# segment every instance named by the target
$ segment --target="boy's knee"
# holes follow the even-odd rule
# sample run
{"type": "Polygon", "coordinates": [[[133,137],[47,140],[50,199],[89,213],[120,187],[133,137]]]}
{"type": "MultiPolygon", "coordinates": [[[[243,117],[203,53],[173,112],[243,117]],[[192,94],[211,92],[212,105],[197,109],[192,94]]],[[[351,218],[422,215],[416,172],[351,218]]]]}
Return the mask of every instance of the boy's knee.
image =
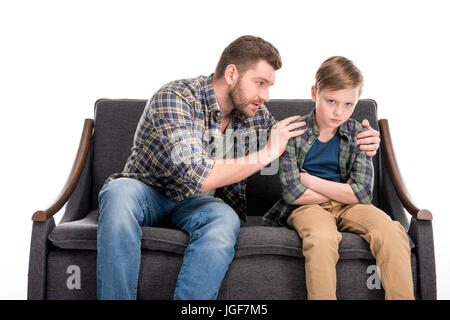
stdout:
{"type": "Polygon", "coordinates": [[[323,251],[327,251],[331,250],[336,251],[339,246],[342,236],[340,232],[318,231],[313,231],[303,238],[304,245],[306,245],[310,248],[315,248],[323,251]]]}
{"type": "Polygon", "coordinates": [[[402,225],[397,221],[392,220],[382,226],[379,226],[370,231],[371,241],[372,243],[380,248],[392,248],[396,251],[400,246],[398,245],[403,244],[409,246],[409,240],[405,231],[402,225]]]}

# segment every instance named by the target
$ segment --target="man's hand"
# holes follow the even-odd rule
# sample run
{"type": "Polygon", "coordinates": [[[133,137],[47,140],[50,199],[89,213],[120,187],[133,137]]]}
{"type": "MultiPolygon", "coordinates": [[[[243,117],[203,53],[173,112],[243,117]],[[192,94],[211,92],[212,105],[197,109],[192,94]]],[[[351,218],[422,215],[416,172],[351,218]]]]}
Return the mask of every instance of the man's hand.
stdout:
{"type": "Polygon", "coordinates": [[[268,140],[267,144],[265,147],[267,153],[272,161],[276,159],[282,155],[286,148],[288,142],[290,138],[299,136],[305,132],[305,129],[295,130],[306,126],[306,122],[302,121],[297,123],[292,123],[300,118],[300,116],[292,116],[284,119],[276,123],[271,129],[268,140]]]}
{"type": "Polygon", "coordinates": [[[369,129],[359,134],[358,133],[357,138],[358,138],[356,142],[360,146],[360,150],[364,150],[366,151],[366,155],[370,157],[375,155],[379,147],[380,140],[379,135],[380,135],[378,131],[374,130],[370,125],[368,120],[364,119],[362,123],[363,127],[365,127],[369,129]]]}

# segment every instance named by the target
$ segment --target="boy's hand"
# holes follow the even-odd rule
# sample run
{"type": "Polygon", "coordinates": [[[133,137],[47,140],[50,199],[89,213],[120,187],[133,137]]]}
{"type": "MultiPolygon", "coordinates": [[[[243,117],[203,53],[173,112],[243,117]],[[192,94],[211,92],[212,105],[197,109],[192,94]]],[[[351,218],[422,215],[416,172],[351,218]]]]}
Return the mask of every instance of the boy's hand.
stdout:
{"type": "Polygon", "coordinates": [[[265,147],[272,161],[281,156],[284,152],[286,148],[288,142],[290,138],[299,136],[305,132],[305,129],[295,130],[306,126],[306,122],[302,121],[297,123],[292,123],[300,118],[300,116],[292,116],[294,117],[289,117],[282,120],[273,125],[270,132],[267,144],[265,147]]]}
{"type": "Polygon", "coordinates": [[[380,140],[379,135],[380,135],[378,131],[373,129],[370,125],[368,120],[364,119],[362,123],[363,127],[365,127],[369,130],[362,132],[357,135],[357,144],[360,145],[360,150],[366,150],[366,155],[370,157],[375,155],[379,147],[380,140]]]}

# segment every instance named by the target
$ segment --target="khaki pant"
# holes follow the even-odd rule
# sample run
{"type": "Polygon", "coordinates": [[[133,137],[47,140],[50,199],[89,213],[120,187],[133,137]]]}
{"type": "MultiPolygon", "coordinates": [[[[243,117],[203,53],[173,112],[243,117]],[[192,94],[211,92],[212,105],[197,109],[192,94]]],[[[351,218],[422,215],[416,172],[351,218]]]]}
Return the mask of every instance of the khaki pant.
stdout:
{"type": "Polygon", "coordinates": [[[332,200],[319,205],[304,205],[291,212],[286,223],[297,231],[303,242],[303,253],[305,257],[306,279],[308,294],[308,299],[336,299],[336,264],[338,260],[338,249],[342,236],[340,231],[357,233],[369,243],[372,254],[375,258],[380,271],[381,282],[385,291],[385,299],[414,299],[412,273],[411,269],[409,240],[404,229],[399,222],[393,220],[384,212],[372,205],[360,204],[348,205],[332,200]]]}

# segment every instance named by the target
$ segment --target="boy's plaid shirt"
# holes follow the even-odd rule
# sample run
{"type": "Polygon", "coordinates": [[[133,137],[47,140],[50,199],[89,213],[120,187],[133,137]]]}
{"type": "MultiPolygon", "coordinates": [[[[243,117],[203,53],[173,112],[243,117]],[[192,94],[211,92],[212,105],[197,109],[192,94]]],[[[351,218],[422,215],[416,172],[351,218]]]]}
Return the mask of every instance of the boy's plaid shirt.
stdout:
{"type": "MultiPolygon", "coordinates": [[[[308,189],[300,183],[300,173],[306,155],[316,139],[318,138],[319,134],[315,118],[315,111],[313,110],[310,114],[301,118],[296,122],[306,121],[306,130],[304,134],[289,140],[286,150],[280,158],[280,171],[279,175],[282,189],[282,197],[263,217],[263,224],[270,226],[285,226],[287,217],[298,205],[290,204],[297,199],[308,189]]],[[[358,199],[360,203],[370,203],[372,199],[372,193],[374,178],[372,158],[367,156],[365,151],[361,151],[359,147],[356,143],[357,138],[357,134],[366,130],[360,123],[352,119],[349,119],[339,127],[340,141],[339,163],[341,176],[341,181],[347,181],[350,176],[352,180],[350,186],[358,199]]]]}
{"type": "MultiPolygon", "coordinates": [[[[105,183],[121,177],[135,178],[151,186],[174,201],[183,200],[199,192],[214,164],[214,147],[218,140],[222,115],[212,86],[212,75],[170,82],[157,91],[152,98],[148,101],[138,124],[131,153],[122,172],[111,175],[105,183]]],[[[235,140],[234,155],[227,155],[227,158],[238,158],[257,151],[257,147],[262,148],[267,142],[268,131],[277,122],[263,104],[250,119],[236,111],[232,112],[235,140]]],[[[217,189],[214,196],[219,197],[232,207],[242,219],[246,220],[245,180],[217,189]]]]}

